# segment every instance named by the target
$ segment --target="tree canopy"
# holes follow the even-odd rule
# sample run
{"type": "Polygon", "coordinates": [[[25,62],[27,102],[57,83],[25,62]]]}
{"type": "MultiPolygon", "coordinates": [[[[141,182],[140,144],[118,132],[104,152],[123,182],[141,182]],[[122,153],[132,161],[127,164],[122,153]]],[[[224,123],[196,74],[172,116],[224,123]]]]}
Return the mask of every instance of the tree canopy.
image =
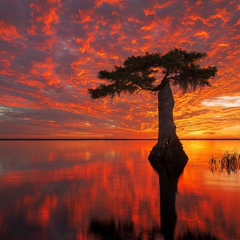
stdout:
{"type": "Polygon", "coordinates": [[[175,49],[163,55],[159,53],[147,53],[141,56],[131,56],[124,61],[123,66],[115,66],[113,70],[109,71],[105,70],[98,72],[98,78],[105,81],[105,83],[100,85],[94,89],[87,89],[92,99],[103,98],[108,96],[113,97],[122,93],[128,93],[132,94],[142,90],[154,92],[158,91],[165,85],[166,81],[171,81],[173,85],[178,85],[183,92],[189,91],[193,91],[204,86],[210,86],[209,80],[215,76],[217,72],[217,67],[211,65],[203,68],[200,67],[200,61],[208,56],[206,53],[194,52],[195,51],[190,52],[180,49],[175,49]]]}

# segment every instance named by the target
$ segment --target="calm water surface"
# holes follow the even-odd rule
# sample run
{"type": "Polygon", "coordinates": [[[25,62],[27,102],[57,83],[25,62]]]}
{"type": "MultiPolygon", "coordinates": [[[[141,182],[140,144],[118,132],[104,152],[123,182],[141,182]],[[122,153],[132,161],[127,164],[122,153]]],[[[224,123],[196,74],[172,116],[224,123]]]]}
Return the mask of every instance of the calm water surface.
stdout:
{"type": "MultiPolygon", "coordinates": [[[[0,239],[24,240],[29,239],[45,240],[56,239],[68,240],[103,239],[115,239],[120,236],[125,239],[164,239],[161,231],[162,221],[160,207],[161,200],[158,174],[152,167],[147,159],[150,151],[155,144],[155,141],[0,141],[0,239]]],[[[219,239],[240,239],[240,174],[212,173],[208,168],[208,161],[212,155],[222,155],[225,150],[232,151],[236,148],[240,153],[240,141],[205,141],[182,141],[184,149],[190,159],[178,181],[178,190],[175,203],[177,216],[174,233],[175,239],[182,239],[186,231],[195,234],[208,234],[219,239]]]]}

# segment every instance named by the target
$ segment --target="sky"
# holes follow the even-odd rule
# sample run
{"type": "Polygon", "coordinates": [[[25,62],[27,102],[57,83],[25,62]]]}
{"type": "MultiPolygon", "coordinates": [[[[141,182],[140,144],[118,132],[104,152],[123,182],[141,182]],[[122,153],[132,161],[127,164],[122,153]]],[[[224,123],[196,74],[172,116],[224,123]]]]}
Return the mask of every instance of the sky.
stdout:
{"type": "Polygon", "coordinates": [[[157,138],[158,127],[157,96],[148,92],[143,92],[133,95],[122,95],[112,100],[108,98],[97,100],[90,99],[87,89],[97,87],[101,82],[97,78],[99,70],[111,70],[116,65],[121,65],[126,58],[133,55],[143,55],[147,52],[164,54],[177,47],[190,51],[206,52],[208,56],[202,64],[218,66],[218,74],[211,82],[212,86],[184,94],[177,87],[172,88],[175,101],[174,116],[179,138],[240,138],[240,82],[240,5],[238,0],[169,0],[17,0],[0,0],[0,115],[0,138],[157,138]]]}

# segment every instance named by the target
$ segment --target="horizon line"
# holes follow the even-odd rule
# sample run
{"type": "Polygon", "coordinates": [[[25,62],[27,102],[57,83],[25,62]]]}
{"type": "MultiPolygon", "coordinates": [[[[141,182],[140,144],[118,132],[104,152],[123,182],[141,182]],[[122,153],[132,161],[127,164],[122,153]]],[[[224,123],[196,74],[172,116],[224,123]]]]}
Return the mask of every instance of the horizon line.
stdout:
{"type": "MultiPolygon", "coordinates": [[[[123,141],[140,140],[146,140],[153,141],[153,140],[157,141],[159,139],[155,138],[0,138],[0,141],[101,141],[105,140],[110,141],[123,141]]],[[[179,138],[179,140],[240,140],[240,138],[179,138]]]]}

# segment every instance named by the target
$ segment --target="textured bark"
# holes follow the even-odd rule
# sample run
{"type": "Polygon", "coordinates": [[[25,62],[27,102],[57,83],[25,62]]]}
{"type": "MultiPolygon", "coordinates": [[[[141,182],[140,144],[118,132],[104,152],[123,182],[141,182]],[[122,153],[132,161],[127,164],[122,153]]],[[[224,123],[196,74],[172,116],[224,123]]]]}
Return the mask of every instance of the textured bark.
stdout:
{"type": "Polygon", "coordinates": [[[174,101],[169,81],[165,81],[163,86],[158,92],[158,101],[159,123],[158,143],[155,145],[150,153],[149,158],[150,162],[160,162],[163,167],[175,161],[180,161],[187,162],[188,158],[184,151],[181,143],[176,133],[176,127],[174,121],[173,115],[174,101]]]}

